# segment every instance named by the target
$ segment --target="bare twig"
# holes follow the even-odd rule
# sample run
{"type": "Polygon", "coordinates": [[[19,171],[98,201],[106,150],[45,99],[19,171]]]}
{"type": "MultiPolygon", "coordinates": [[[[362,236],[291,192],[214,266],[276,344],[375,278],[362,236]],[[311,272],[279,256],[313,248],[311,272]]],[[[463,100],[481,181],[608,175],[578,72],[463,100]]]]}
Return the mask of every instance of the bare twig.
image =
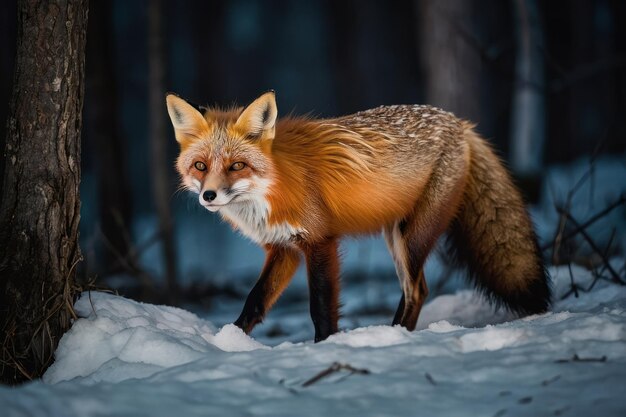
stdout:
{"type": "Polygon", "coordinates": [[[619,275],[610,264],[609,260],[605,254],[597,245],[584,228],[582,228],[569,212],[564,211],[565,215],[566,215],[568,220],[573,223],[575,227],[579,228],[581,234],[585,239],[594,251],[602,260],[605,265],[612,276],[615,283],[619,283],[620,285],[624,285],[624,280],[623,282],[619,275]]]}
{"type": "MultiPolygon", "coordinates": [[[[154,281],[152,277],[144,270],[138,266],[137,252],[132,245],[129,245],[129,254],[123,256],[108,239],[105,234],[101,232],[102,240],[109,250],[114,254],[117,259],[117,263],[127,272],[132,276],[136,278],[140,281],[143,291],[147,294],[153,294],[155,290],[153,285],[154,281]]],[[[153,239],[149,239],[148,242],[153,243],[153,239]]],[[[144,249],[148,247],[144,242],[144,249]]]]}
{"type": "Polygon", "coordinates": [[[128,252],[127,254],[120,253],[117,249],[103,232],[99,230],[102,240],[105,245],[116,258],[116,263],[110,268],[109,273],[113,272],[116,268],[120,267],[134,275],[138,275],[139,270],[140,271],[138,259],[140,254],[159,240],[160,233],[156,232],[152,237],[148,239],[137,249],[135,247],[131,242],[127,242],[128,252]]]}
{"type": "Polygon", "coordinates": [[[574,281],[573,273],[571,267],[571,262],[568,262],[568,268],[570,277],[571,289],[577,299],[579,296],[578,291],[578,287],[576,283],[574,281]]]}
{"type": "Polygon", "coordinates": [[[542,381],[541,385],[543,386],[547,386],[553,383],[554,382],[558,381],[561,377],[560,375],[557,375],[549,379],[545,380],[542,381]]]}
{"type": "MultiPolygon", "coordinates": [[[[591,217],[586,221],[579,226],[574,229],[570,231],[565,235],[560,237],[560,241],[566,241],[572,238],[580,233],[582,229],[586,229],[594,223],[607,215],[616,208],[622,205],[626,204],[626,195],[622,194],[617,200],[610,204],[605,208],[591,217]]],[[[553,246],[556,242],[552,242],[545,245],[541,248],[543,252],[553,246]]]]}
{"type": "MultiPolygon", "coordinates": [[[[575,195],[588,180],[592,177],[595,170],[595,162],[602,148],[602,140],[596,147],[589,161],[589,168],[585,171],[574,185],[568,192],[565,203],[560,207],[567,212],[570,211],[572,200],[575,195]]],[[[553,248],[552,257],[553,264],[558,264],[558,253],[563,242],[567,240],[563,238],[567,221],[562,212],[560,213],[559,226],[557,229],[552,245],[553,248]]],[[[551,188],[555,209],[559,209],[553,188],[551,188]]]]}
{"type": "Polygon", "coordinates": [[[582,358],[577,355],[579,354],[574,354],[571,358],[561,359],[555,360],[555,363],[561,363],[582,362],[606,362],[608,357],[604,355],[600,357],[594,357],[582,358]]]}
{"type": "Polygon", "coordinates": [[[426,372],[424,375],[426,379],[431,385],[436,386],[438,385],[436,381],[434,379],[430,373],[426,372]]]}
{"type": "Polygon", "coordinates": [[[320,372],[302,384],[302,387],[306,387],[310,386],[327,377],[342,370],[349,371],[349,375],[356,374],[367,375],[371,372],[367,369],[363,369],[355,368],[348,364],[342,364],[338,362],[334,362],[331,366],[320,372]]]}
{"type": "Polygon", "coordinates": [[[597,272],[597,269],[595,268],[592,269],[592,274],[594,277],[593,281],[585,291],[586,292],[588,292],[592,290],[595,285],[599,280],[601,276],[601,274],[597,272]]]}

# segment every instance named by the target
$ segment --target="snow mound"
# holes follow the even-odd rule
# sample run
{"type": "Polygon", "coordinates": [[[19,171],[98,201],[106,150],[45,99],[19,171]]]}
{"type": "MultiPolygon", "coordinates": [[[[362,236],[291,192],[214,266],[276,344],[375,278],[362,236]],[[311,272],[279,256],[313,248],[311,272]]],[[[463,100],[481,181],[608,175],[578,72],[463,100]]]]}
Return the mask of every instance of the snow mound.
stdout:
{"type": "Polygon", "coordinates": [[[83,293],[74,306],[80,318],[63,337],[55,354],[55,362],[45,374],[43,380],[49,384],[84,376],[88,382],[105,381],[115,382],[130,378],[144,378],[164,369],[188,363],[210,355],[217,350],[232,352],[237,351],[248,351],[266,347],[247,336],[238,328],[232,325],[225,326],[216,334],[212,324],[187,311],[171,307],[145,304],[103,292],[83,293]]]}
{"type": "MultiPolygon", "coordinates": [[[[42,380],[16,388],[0,387],[0,402],[3,416],[57,415],[70,416],[204,416],[208,415],[283,416],[340,415],[350,417],[411,415],[490,416],[585,415],[626,416],[626,402],[623,398],[623,382],[626,377],[626,288],[600,280],[591,292],[560,299],[571,288],[568,267],[551,269],[557,301],[549,313],[517,319],[505,312],[489,310],[484,300],[467,291],[436,298],[426,305],[419,324],[423,330],[409,332],[400,327],[373,325],[340,332],[320,344],[284,342],[274,347],[259,343],[230,323],[218,330],[212,323],[181,309],[140,303],[106,293],[84,293],[75,305],[80,317],[60,342],[55,361],[42,380]]],[[[574,280],[585,289],[592,281],[591,273],[581,268],[573,268],[574,280]]]]}
{"type": "Polygon", "coordinates": [[[396,345],[411,342],[411,333],[401,326],[370,326],[368,327],[355,329],[348,332],[344,332],[333,335],[327,340],[327,342],[345,345],[352,347],[379,347],[396,345]]]}

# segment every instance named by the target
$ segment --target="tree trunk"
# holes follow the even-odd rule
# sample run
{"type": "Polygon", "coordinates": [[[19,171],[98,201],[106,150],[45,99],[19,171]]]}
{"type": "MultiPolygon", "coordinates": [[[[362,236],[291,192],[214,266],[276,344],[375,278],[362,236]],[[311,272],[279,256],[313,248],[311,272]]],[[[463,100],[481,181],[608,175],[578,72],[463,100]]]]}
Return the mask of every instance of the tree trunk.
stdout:
{"type": "Polygon", "coordinates": [[[536,176],[541,173],[545,136],[545,108],[544,85],[543,32],[539,15],[539,7],[536,0],[516,0],[514,4],[516,35],[516,74],[511,125],[511,151],[510,160],[513,171],[518,175],[526,178],[536,176]]]}
{"type": "MultiPolygon", "coordinates": [[[[4,149],[6,136],[5,123],[8,117],[8,106],[11,96],[15,56],[16,34],[17,30],[16,25],[17,4],[14,1],[6,2],[0,8],[0,37],[3,46],[0,50],[0,150],[4,149]]],[[[4,170],[4,158],[0,157],[0,178],[3,178],[4,170]]],[[[0,197],[2,194],[2,182],[0,179],[0,197]]]]}
{"type": "Polygon", "coordinates": [[[0,322],[2,346],[0,376],[2,382],[13,384],[40,376],[51,362],[54,351],[62,334],[69,328],[72,315],[75,267],[81,258],[78,244],[80,160],[80,137],[83,94],[84,57],[88,8],[86,0],[19,0],[18,5],[18,22],[17,51],[13,92],[7,126],[7,136],[5,153],[6,163],[0,212],[0,322]]]}
{"type": "Polygon", "coordinates": [[[152,180],[154,200],[157,212],[159,230],[163,247],[163,254],[167,292],[170,303],[174,304],[178,303],[178,288],[176,276],[176,257],[174,241],[174,232],[170,204],[172,192],[169,174],[172,170],[172,161],[168,160],[167,151],[166,125],[164,80],[165,76],[165,65],[163,41],[162,11],[163,9],[161,0],[152,0],[148,7],[148,42],[149,78],[148,82],[149,94],[149,128],[151,151],[152,180]]]}
{"type": "Polygon", "coordinates": [[[416,9],[418,17],[420,31],[419,35],[426,86],[426,100],[428,104],[438,106],[459,116],[480,123],[480,80],[479,76],[481,63],[479,54],[467,44],[464,33],[473,33],[473,27],[463,27],[468,23],[473,24],[473,18],[474,2],[469,0],[448,0],[444,1],[426,0],[418,0],[416,9]]]}

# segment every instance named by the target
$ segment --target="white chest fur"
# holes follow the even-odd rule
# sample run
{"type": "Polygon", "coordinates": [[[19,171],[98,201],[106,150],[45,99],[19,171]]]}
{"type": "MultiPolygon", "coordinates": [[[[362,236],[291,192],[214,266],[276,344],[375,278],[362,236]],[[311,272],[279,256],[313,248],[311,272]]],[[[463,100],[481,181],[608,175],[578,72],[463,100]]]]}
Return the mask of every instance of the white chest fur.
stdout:
{"type": "Polygon", "coordinates": [[[268,221],[270,210],[270,206],[264,198],[259,198],[235,204],[228,205],[220,210],[221,215],[227,220],[234,224],[242,234],[259,244],[271,244],[288,243],[290,239],[297,235],[304,233],[304,229],[296,227],[286,222],[269,226],[268,221]]]}

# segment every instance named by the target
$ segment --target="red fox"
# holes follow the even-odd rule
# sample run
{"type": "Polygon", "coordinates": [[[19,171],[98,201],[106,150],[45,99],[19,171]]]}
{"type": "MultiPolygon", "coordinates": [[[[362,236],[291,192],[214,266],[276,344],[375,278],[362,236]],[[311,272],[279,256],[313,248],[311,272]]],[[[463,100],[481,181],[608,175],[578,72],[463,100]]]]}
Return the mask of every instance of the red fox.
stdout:
{"type": "Polygon", "coordinates": [[[333,119],[314,119],[303,117],[278,118],[274,91],[262,95],[245,108],[226,110],[197,108],[172,93],[166,97],[168,111],[180,149],[177,166],[183,186],[199,195],[199,203],[210,212],[217,212],[237,230],[265,248],[267,255],[264,267],[235,324],[248,333],[261,321],[291,280],[303,255],[306,262],[310,295],[310,310],[317,342],[338,331],[339,289],[338,241],[342,236],[383,233],[394,263],[403,294],[392,322],[413,330],[428,292],[423,270],[425,260],[440,236],[447,232],[457,259],[467,265],[472,282],[492,301],[521,314],[545,313],[549,305],[551,291],[531,223],[520,195],[503,165],[485,140],[475,133],[473,125],[435,107],[420,105],[384,106],[333,119]]]}

